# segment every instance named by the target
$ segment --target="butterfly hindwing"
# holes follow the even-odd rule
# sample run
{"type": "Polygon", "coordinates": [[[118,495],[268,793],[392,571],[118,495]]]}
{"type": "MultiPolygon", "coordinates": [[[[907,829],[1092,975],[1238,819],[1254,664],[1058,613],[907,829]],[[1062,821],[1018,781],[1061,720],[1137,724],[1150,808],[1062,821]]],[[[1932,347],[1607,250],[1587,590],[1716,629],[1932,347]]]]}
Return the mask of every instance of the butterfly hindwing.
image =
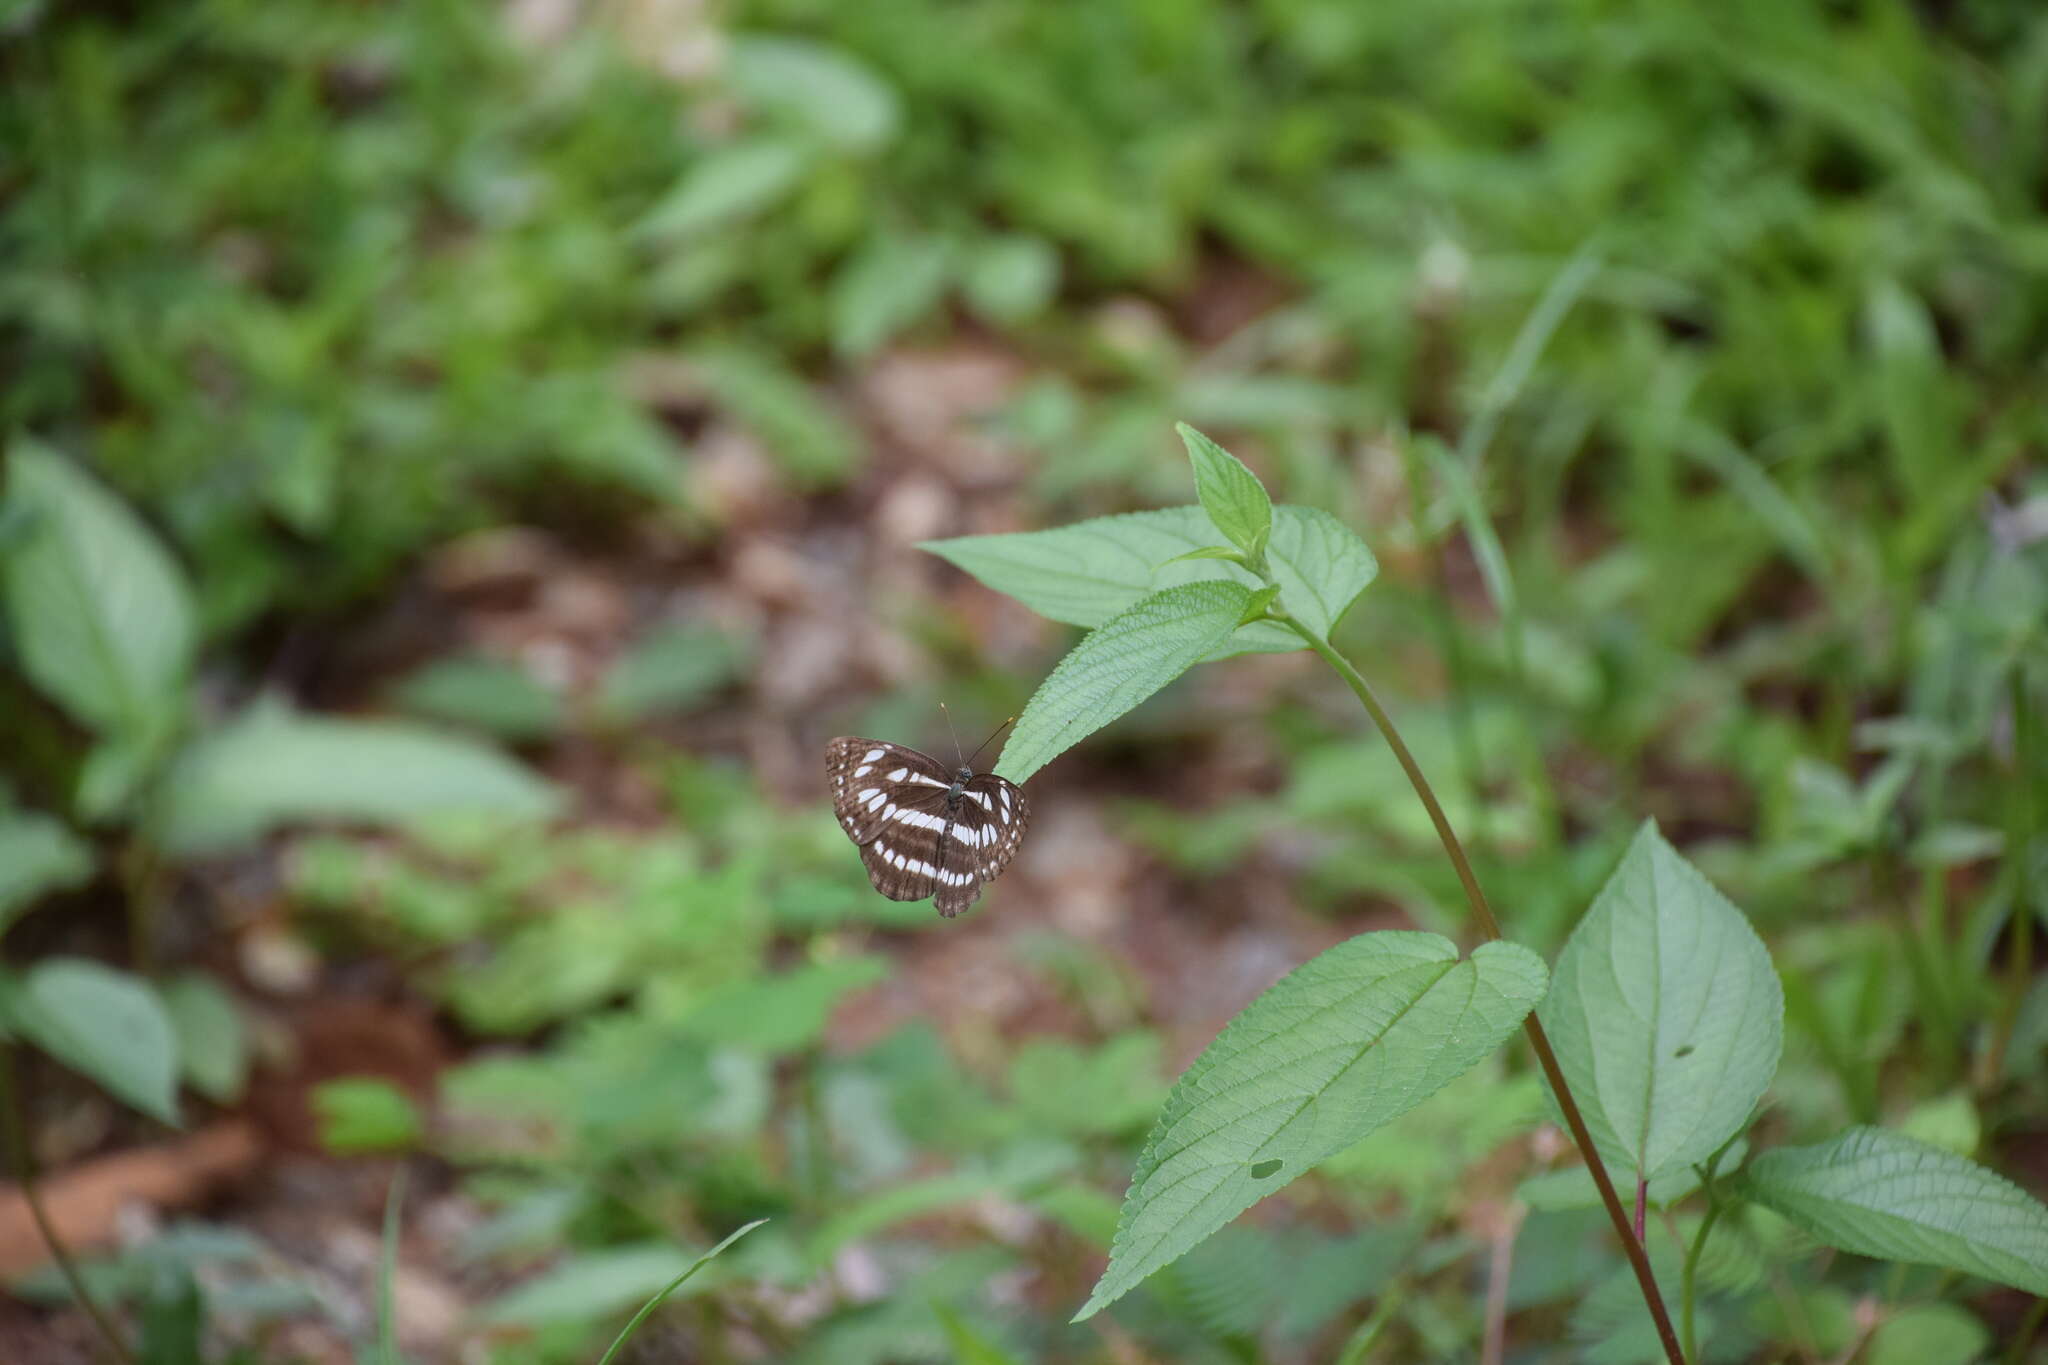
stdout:
{"type": "Polygon", "coordinates": [[[836,816],[861,853],[872,884],[881,894],[900,901],[933,898],[940,913],[950,917],[975,902],[982,886],[1002,870],[1014,855],[1029,817],[1023,791],[995,774],[950,773],[933,758],[901,745],[855,737],[839,737],[828,745],[827,762],[836,816]]]}
{"type": "Polygon", "coordinates": [[[996,818],[997,835],[980,850],[980,872],[983,881],[992,880],[1006,868],[1021,842],[1029,820],[1028,800],[1020,787],[994,774],[982,774],[968,784],[963,794],[968,797],[985,797],[988,809],[996,818]]]}

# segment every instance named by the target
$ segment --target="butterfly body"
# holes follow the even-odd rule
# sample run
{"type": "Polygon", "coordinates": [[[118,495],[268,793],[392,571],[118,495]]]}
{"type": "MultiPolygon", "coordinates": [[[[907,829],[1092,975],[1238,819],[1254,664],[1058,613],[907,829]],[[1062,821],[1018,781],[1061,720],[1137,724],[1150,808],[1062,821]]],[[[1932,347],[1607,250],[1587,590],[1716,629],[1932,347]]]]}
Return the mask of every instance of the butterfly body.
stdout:
{"type": "Polygon", "coordinates": [[[941,915],[954,916],[977,900],[983,886],[1008,866],[1028,823],[1028,804],[1021,788],[994,774],[977,774],[965,764],[951,770],[919,751],[884,741],[842,735],[828,743],[827,761],[835,812],[843,829],[859,848],[873,887],[896,901],[932,898],[941,915]]]}

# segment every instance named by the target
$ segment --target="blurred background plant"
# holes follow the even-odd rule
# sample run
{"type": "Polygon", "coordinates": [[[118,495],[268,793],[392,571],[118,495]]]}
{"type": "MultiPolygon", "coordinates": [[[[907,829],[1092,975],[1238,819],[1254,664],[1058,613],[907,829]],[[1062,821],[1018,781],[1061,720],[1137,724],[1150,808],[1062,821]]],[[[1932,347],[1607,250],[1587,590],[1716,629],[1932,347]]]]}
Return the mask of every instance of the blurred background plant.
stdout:
{"type": "MultiPolygon", "coordinates": [[[[2024,4],[1194,3],[326,3],[0,4],[1,750],[0,1005],[28,1147],[58,1213],[122,1158],[162,1164],[155,1216],[79,1225],[85,1275],[165,1359],[327,1359],[375,1337],[371,1282],[389,1153],[427,1156],[401,1224],[399,1336],[418,1359],[593,1360],[625,1314],[729,1230],[775,1218],[695,1277],[641,1340],[703,1359],[1032,1361],[1438,1359],[1478,1353],[1491,1274],[1518,1358],[1638,1359],[1595,1218],[1517,1185],[1555,1159],[1525,1064],[1377,1135],[1082,1328],[1064,1325],[1099,1267],[1120,1187],[1167,1080],[1252,993],[1359,927],[1464,928],[1457,894],[1398,772],[1302,660],[1257,658],[1191,678],[1033,782],[1040,820],[1015,872],[961,925],[874,897],[822,806],[821,741],[846,729],[942,748],[934,701],[993,722],[1014,710],[1065,640],[911,549],[914,541],[1187,500],[1175,419],[1227,436],[1281,498],[1334,512],[1369,540],[1388,570],[1342,632],[1392,698],[1520,941],[1554,950],[1646,814],[1715,876],[1772,942],[1792,1024],[1764,1126],[1791,1139],[1884,1119],[1974,1154],[2039,1191],[2048,1175],[2048,1014],[2035,921],[2048,912],[2048,481],[2041,464],[2048,315],[2048,20],[2024,4]]],[[[2019,1295],[1789,1256],[1765,1230],[1719,1280],[1727,1357],[1964,1361],[2039,1325],[2019,1295]]],[[[25,1259],[0,1320],[0,1358],[86,1350],[60,1279],[25,1259]]]]}

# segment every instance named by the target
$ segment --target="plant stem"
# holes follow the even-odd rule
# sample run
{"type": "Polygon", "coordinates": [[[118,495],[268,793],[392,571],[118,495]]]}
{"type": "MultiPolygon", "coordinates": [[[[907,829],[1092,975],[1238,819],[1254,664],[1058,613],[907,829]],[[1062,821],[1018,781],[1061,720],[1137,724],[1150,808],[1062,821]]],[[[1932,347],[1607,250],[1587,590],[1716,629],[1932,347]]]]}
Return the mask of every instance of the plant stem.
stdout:
{"type": "Polygon", "coordinates": [[[2042,1323],[2044,1315],[2048,1315],[2048,1297],[2036,1297],[2026,1316],[2017,1328],[2006,1356],[2007,1365],[2024,1365],[2030,1347],[2042,1323]]]}
{"type": "Polygon", "coordinates": [[[2015,787],[2008,824],[2007,848],[2013,883],[2010,934],[2008,995],[1995,1026],[1984,1072],[1986,1087],[1996,1084],[2033,979],[2034,890],[2030,873],[2036,829],[2035,785],[2023,776],[2032,768],[2036,739],[2023,662],[2015,663],[2008,678],[2009,702],[2012,714],[2015,787]]]}
{"type": "Polygon", "coordinates": [[[1409,1288],[1405,1281],[1397,1279],[1381,1294],[1379,1302],[1372,1314],[1352,1335],[1335,1365],[1360,1365],[1406,1300],[1409,1288]]]}
{"type": "Polygon", "coordinates": [[[147,977],[156,973],[159,908],[162,886],[162,863],[155,847],[146,836],[138,835],[126,840],[114,857],[114,867],[126,904],[131,969],[139,975],[147,977]]]}
{"type": "Polygon", "coordinates": [[[1466,697],[1469,691],[1462,639],[1452,609],[1452,588],[1443,539],[1428,534],[1420,458],[1414,441],[1403,442],[1404,465],[1410,494],[1410,523],[1419,544],[1426,544],[1436,589],[1432,599],[1432,622],[1438,635],[1450,687],[1450,715],[1454,749],[1460,780],[1473,802],[1475,847],[1491,862],[1482,767],[1466,697]]]}
{"type": "MultiPolygon", "coordinates": [[[[1525,1032],[1620,1239],[1671,1365],[1685,1365],[1685,1359],[1656,1283],[1643,1243],[1634,1235],[1631,1222],[1600,1157],[1538,1017],[1533,1011],[1524,1021],[1525,1032]]],[[[1315,633],[1287,614],[1275,612],[1274,617],[1296,632],[1349,685],[1389,745],[1427,811],[1465,891],[1478,925],[1488,939],[1504,937],[1461,845],[1431,787],[1372,688],[1352,664],[1315,633]]]]}
{"type": "Polygon", "coordinates": [[[89,1292],[80,1270],[50,1223],[37,1188],[34,1159],[15,1077],[14,1049],[0,1043],[0,1111],[4,1111],[7,1140],[17,1183],[38,1229],[77,1302],[90,1317],[111,1355],[123,1365],[134,1365],[134,1357],[116,1328],[89,1292]]]}
{"type": "Polygon", "coordinates": [[[1527,1211],[1526,1206],[1516,1200],[1504,1212],[1492,1234],[1482,1332],[1481,1365],[1500,1365],[1504,1357],[1507,1298],[1511,1277],[1515,1242],[1527,1211]]]}
{"type": "Polygon", "coordinates": [[[400,1221],[407,1180],[407,1167],[401,1162],[394,1171],[388,1188],[382,1228],[377,1296],[380,1365],[404,1365],[397,1348],[395,1313],[395,1282],[400,1221]]]}
{"type": "Polygon", "coordinates": [[[1687,1360],[1696,1362],[1699,1358],[1695,1326],[1697,1268],[1710,1231],[1720,1214],[1722,1205],[1709,1188],[1707,1210],[1686,1254],[1681,1275],[1681,1315],[1684,1352],[1687,1360]]]}
{"type": "Polygon", "coordinates": [[[814,1209],[822,1212],[829,1202],[831,1194],[830,1170],[831,1144],[824,1111],[821,1077],[823,1063],[817,1051],[813,1049],[806,1052],[801,1061],[802,1073],[800,1082],[804,1121],[806,1184],[814,1209]]]}

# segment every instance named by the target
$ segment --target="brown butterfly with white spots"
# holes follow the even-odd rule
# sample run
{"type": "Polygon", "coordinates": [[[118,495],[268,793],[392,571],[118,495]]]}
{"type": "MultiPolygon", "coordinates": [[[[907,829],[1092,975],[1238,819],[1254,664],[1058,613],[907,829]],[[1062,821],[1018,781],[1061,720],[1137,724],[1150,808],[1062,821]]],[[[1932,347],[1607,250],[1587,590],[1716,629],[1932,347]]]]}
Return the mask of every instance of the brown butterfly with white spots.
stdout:
{"type": "Polygon", "coordinates": [[[1029,821],[1029,805],[1020,787],[993,773],[977,775],[966,760],[950,772],[938,760],[903,745],[844,735],[827,744],[827,766],[837,820],[859,849],[874,888],[890,900],[911,901],[932,897],[941,916],[952,917],[975,902],[984,884],[1001,874],[1017,850],[1029,821]]]}

